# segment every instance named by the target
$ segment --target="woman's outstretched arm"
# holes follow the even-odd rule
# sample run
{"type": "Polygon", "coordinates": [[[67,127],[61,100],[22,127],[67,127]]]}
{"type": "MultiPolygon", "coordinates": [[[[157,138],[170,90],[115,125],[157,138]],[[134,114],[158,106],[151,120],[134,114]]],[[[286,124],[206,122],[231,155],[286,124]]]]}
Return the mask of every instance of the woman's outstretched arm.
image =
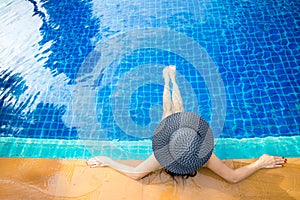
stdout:
{"type": "Polygon", "coordinates": [[[100,156],[92,158],[87,161],[87,165],[91,167],[91,168],[100,167],[110,167],[122,173],[135,180],[141,179],[142,178],[152,172],[161,168],[160,164],[158,162],[155,158],[153,154],[152,154],[144,161],[137,166],[135,167],[129,166],[118,162],[111,159],[111,158],[104,156],[100,156]]]}
{"type": "Polygon", "coordinates": [[[250,164],[236,169],[233,169],[229,167],[224,163],[213,153],[210,159],[205,166],[226,180],[231,183],[237,183],[251,175],[255,172],[260,169],[267,168],[277,168],[281,167],[286,163],[286,159],[282,157],[275,156],[271,156],[266,154],[262,155],[258,160],[253,163],[250,164]]]}

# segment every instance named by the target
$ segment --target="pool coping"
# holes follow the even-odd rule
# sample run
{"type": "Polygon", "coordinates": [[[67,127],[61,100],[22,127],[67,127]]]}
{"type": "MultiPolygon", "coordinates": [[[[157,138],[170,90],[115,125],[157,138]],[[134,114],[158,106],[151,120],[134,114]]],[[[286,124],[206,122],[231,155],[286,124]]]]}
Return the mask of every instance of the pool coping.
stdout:
{"type": "MultiPolygon", "coordinates": [[[[39,200],[44,199],[66,200],[69,199],[76,200],[91,199],[89,200],[108,199],[151,200],[156,199],[165,200],[176,199],[180,200],[219,199],[226,200],[255,199],[299,199],[300,193],[300,158],[289,158],[287,163],[281,168],[266,170],[260,170],[245,180],[236,184],[230,184],[210,170],[206,168],[198,169],[198,175],[183,182],[179,180],[177,185],[169,175],[158,170],[139,181],[134,180],[110,168],[105,167],[97,168],[86,167],[85,160],[75,159],[11,158],[0,158],[0,199],[10,200],[23,199],[39,200]]],[[[246,160],[225,160],[224,163],[231,168],[236,168],[253,162],[256,159],[248,159],[246,160]]],[[[126,161],[120,162],[134,167],[142,161],[126,161]]]]}

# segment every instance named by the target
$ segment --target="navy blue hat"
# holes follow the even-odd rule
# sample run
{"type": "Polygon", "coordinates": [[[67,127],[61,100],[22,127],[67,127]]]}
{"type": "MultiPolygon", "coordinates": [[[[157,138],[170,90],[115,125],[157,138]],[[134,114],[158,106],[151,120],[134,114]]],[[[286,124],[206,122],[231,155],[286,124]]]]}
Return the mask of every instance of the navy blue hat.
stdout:
{"type": "Polygon", "coordinates": [[[214,141],[211,129],[206,121],[197,114],[189,112],[179,112],[171,115],[162,120],[155,130],[152,140],[152,148],[154,152],[154,156],[161,165],[170,172],[183,175],[191,173],[195,171],[205,164],[208,161],[212,154],[214,146],[214,141]]]}

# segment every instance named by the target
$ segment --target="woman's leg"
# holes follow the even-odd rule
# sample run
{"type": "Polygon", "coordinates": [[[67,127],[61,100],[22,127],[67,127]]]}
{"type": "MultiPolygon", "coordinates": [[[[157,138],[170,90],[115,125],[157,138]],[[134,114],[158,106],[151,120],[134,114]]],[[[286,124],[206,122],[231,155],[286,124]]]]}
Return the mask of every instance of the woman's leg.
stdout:
{"type": "Polygon", "coordinates": [[[169,71],[169,67],[165,67],[163,71],[164,84],[163,99],[163,112],[162,119],[163,119],[168,116],[172,114],[172,105],[170,93],[170,82],[169,71]]]}
{"type": "Polygon", "coordinates": [[[170,65],[169,68],[169,76],[171,80],[173,86],[172,93],[172,111],[173,113],[182,112],[184,111],[184,108],[182,99],[180,91],[176,81],[176,67],[172,65],[170,65]]]}

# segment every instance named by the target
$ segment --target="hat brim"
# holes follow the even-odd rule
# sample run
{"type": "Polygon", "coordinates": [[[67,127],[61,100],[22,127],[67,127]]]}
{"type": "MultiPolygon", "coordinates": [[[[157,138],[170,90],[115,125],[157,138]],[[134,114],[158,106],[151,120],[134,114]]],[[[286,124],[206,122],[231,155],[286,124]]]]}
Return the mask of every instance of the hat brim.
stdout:
{"type": "MultiPolygon", "coordinates": [[[[182,175],[191,173],[198,169],[202,166],[208,161],[211,156],[214,146],[213,134],[207,122],[197,114],[189,112],[179,112],[171,115],[162,120],[155,130],[152,140],[152,147],[154,155],[157,160],[164,168],[173,173],[182,174],[182,175]],[[173,157],[170,152],[169,145],[172,134],[180,128],[186,128],[193,129],[197,134],[199,138],[200,146],[195,155],[197,157],[188,166],[181,161],[173,157]]],[[[181,159],[185,159],[184,157],[181,159]]]]}

